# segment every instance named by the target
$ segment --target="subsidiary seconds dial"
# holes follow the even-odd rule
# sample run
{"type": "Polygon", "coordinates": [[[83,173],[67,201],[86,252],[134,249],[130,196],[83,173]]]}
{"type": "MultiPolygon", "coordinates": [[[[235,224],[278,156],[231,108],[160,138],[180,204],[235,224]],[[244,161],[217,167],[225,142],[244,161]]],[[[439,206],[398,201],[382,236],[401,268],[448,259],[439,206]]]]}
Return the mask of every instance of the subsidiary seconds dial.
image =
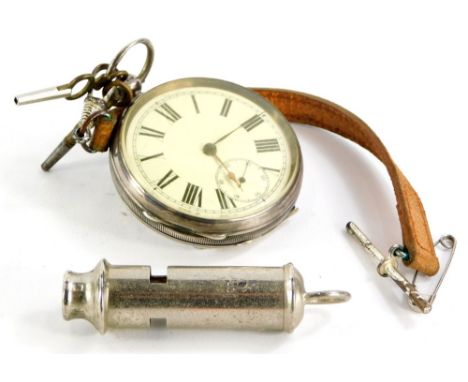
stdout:
{"type": "Polygon", "coordinates": [[[239,159],[234,159],[227,162],[219,167],[216,176],[217,185],[222,192],[230,198],[238,202],[253,202],[263,200],[265,194],[269,188],[269,178],[266,172],[267,168],[261,167],[251,160],[239,159]]]}

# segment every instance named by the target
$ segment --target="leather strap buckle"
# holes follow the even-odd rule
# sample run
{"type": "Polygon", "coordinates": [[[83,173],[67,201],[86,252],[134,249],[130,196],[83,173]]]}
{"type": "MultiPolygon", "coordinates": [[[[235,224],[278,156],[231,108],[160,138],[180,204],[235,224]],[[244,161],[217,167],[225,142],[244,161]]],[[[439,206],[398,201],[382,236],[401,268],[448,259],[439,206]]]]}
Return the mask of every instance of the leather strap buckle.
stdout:
{"type": "Polygon", "coordinates": [[[395,245],[390,248],[388,256],[382,254],[356,224],[349,222],[346,227],[349,234],[356,238],[368,253],[374,257],[378,262],[377,271],[380,276],[385,277],[390,277],[408,297],[408,303],[413,310],[426,314],[430,312],[438,291],[444,279],[449,267],[456,249],[457,242],[454,236],[450,235],[446,235],[442,236],[434,243],[434,247],[440,246],[446,250],[450,250],[449,258],[444,271],[442,273],[433,291],[430,295],[426,295],[419,292],[416,283],[418,271],[415,272],[411,283],[398,269],[398,257],[405,261],[410,261],[410,255],[401,245],[395,245]]]}

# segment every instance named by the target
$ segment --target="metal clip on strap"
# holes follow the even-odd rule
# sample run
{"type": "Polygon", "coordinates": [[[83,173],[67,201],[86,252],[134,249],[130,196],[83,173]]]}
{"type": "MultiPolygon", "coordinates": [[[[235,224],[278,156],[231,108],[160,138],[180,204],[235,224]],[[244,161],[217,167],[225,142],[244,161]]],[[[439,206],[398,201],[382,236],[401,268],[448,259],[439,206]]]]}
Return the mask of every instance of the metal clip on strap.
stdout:
{"type": "Polygon", "coordinates": [[[384,256],[372,243],[356,224],[349,222],[346,227],[348,232],[358,240],[368,253],[372,255],[379,263],[376,271],[383,277],[390,277],[408,297],[408,301],[411,307],[417,311],[424,313],[430,312],[437,293],[450,265],[452,259],[456,248],[456,240],[454,236],[450,235],[443,236],[433,245],[436,246],[440,244],[443,248],[451,250],[449,259],[445,268],[434,290],[430,296],[424,296],[417,290],[416,283],[418,272],[415,272],[412,282],[409,282],[403,274],[398,271],[398,263],[397,258],[409,255],[403,251],[401,246],[394,246],[390,248],[388,256],[384,256]]]}

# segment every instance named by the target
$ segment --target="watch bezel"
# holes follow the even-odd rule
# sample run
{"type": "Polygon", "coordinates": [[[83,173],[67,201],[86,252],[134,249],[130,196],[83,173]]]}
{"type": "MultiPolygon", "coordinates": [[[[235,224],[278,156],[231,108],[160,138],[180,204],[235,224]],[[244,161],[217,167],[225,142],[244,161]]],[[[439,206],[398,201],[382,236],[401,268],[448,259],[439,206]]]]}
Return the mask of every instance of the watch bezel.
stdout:
{"type": "Polygon", "coordinates": [[[179,79],[164,83],[153,88],[138,97],[127,111],[119,128],[114,135],[110,152],[110,166],[113,179],[119,194],[134,213],[144,222],[152,228],[178,239],[202,245],[228,245],[250,240],[271,230],[288,216],[293,208],[298,196],[302,179],[302,158],[299,143],[293,130],[286,118],[271,104],[255,92],[236,84],[219,79],[195,77],[179,79]],[[132,175],[122,155],[125,143],[124,138],[134,116],[150,100],[160,95],[171,91],[192,87],[208,87],[230,91],[253,102],[263,109],[282,129],[291,155],[291,172],[281,197],[269,206],[248,216],[224,219],[212,219],[195,216],[176,210],[157,199],[143,188],[132,175]]]}

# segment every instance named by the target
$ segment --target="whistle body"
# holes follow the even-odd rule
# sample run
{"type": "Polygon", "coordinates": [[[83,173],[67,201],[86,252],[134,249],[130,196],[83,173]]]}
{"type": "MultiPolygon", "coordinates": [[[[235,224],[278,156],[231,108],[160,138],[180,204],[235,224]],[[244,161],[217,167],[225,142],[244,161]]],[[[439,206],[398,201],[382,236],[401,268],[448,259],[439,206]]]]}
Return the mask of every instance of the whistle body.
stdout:
{"type": "Polygon", "coordinates": [[[348,292],[330,291],[326,292],[306,293],[302,277],[291,263],[281,267],[186,267],[182,266],[168,267],[166,276],[153,276],[149,266],[113,266],[103,259],[92,272],[84,273],[66,272],[64,279],[63,314],[65,319],[83,318],[89,321],[103,334],[108,328],[145,328],[152,327],[185,328],[208,328],[293,331],[303,318],[305,304],[329,303],[346,301],[349,297],[348,292]]]}

